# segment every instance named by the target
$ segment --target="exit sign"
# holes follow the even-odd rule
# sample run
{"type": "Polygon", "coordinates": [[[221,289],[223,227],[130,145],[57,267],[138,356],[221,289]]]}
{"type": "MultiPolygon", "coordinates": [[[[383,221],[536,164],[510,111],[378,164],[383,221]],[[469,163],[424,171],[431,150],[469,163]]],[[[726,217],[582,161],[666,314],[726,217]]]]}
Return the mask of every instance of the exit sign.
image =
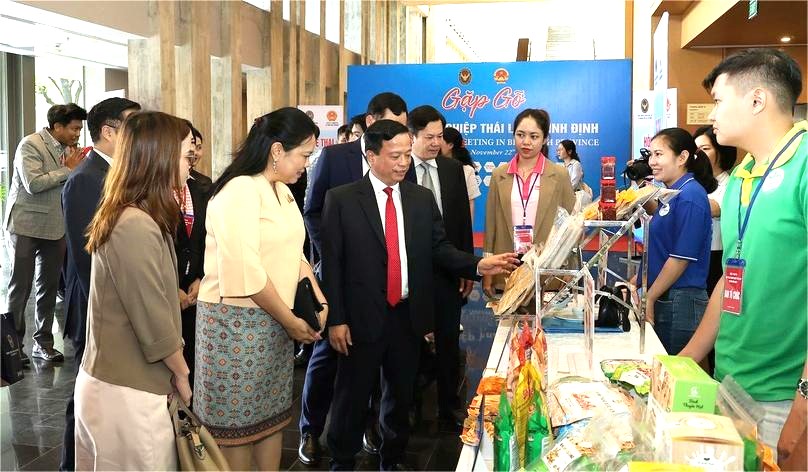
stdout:
{"type": "Polygon", "coordinates": [[[758,0],[751,0],[749,1],[748,12],[748,19],[750,20],[757,16],[758,12],[758,0]]]}

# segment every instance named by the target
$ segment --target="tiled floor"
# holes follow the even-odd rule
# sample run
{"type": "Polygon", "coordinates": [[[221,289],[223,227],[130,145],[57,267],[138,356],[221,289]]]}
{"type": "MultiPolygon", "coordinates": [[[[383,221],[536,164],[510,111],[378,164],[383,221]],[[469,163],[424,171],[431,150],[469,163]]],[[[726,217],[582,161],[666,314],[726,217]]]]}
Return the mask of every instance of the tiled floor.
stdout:
{"type": "MultiPolygon", "coordinates": [[[[63,363],[52,364],[34,359],[25,372],[25,379],[11,386],[0,389],[0,470],[57,470],[60,459],[66,400],[72,392],[74,381],[73,353],[69,341],[65,347],[61,335],[64,318],[61,301],[57,306],[56,321],[53,328],[56,341],[56,348],[64,352],[67,360],[63,363]]],[[[435,389],[434,384],[424,393],[423,420],[412,434],[407,451],[407,464],[415,470],[454,470],[461,447],[457,434],[441,431],[435,419],[435,389]]],[[[471,297],[471,301],[464,309],[462,322],[466,330],[461,335],[461,345],[467,353],[467,385],[477,386],[486,362],[496,325],[489,312],[483,308],[478,287],[471,297]]],[[[297,443],[299,439],[296,423],[300,409],[299,397],[293,408],[293,423],[284,431],[281,470],[313,470],[301,464],[297,458],[297,443]]],[[[8,260],[4,250],[0,250],[2,273],[0,280],[0,303],[4,304],[8,278],[8,260]]],[[[361,470],[378,470],[378,458],[363,454],[357,460],[357,468],[361,470]]],[[[28,330],[25,349],[30,356],[30,339],[33,322],[33,299],[26,314],[28,330]]],[[[302,392],[304,370],[296,369],[294,384],[295,392],[302,392]]],[[[322,461],[321,467],[327,466],[327,461],[322,461]]]]}

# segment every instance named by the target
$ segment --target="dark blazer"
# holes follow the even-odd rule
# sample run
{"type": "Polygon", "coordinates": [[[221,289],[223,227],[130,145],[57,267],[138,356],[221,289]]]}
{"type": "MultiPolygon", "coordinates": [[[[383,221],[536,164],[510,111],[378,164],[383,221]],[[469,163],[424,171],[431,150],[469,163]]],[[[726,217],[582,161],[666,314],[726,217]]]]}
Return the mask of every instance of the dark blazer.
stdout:
{"type": "Polygon", "coordinates": [[[190,177],[194,179],[200,186],[208,191],[212,186],[212,182],[211,178],[206,175],[199,172],[194,169],[190,169],[190,177]]]}
{"type": "MultiPolygon", "coordinates": [[[[360,180],[363,176],[362,169],[362,162],[363,157],[360,139],[356,141],[329,146],[323,149],[308,178],[309,182],[303,212],[305,224],[312,244],[317,253],[321,255],[321,220],[326,194],[330,189],[360,180]]],[[[415,182],[415,174],[412,167],[405,178],[411,182],[415,182]]]]}
{"type": "Polygon", "coordinates": [[[87,156],[70,175],[65,184],[61,196],[65,222],[66,251],[67,261],[65,268],[65,336],[77,343],[84,344],[88,301],[90,288],[91,257],[85,250],[87,239],[85,234],[99,204],[103,190],[104,181],[109,169],[109,164],[93,150],[87,156]]]}
{"type": "MultiPolygon", "coordinates": [[[[387,314],[386,304],[387,254],[381,219],[370,179],[366,176],[359,181],[329,191],[324,205],[322,223],[322,258],[324,290],[329,302],[328,326],[349,324],[353,342],[373,342],[381,336],[383,326],[381,317],[387,314]]],[[[476,268],[479,258],[457,249],[447,240],[441,215],[431,192],[411,182],[403,181],[400,185],[408,268],[410,321],[415,335],[420,337],[431,331],[434,311],[433,284],[433,264],[458,277],[477,279],[476,268]]]]}
{"type": "Polygon", "coordinates": [[[193,177],[187,180],[191,196],[194,212],[194,224],[189,238],[185,229],[183,220],[180,221],[175,242],[175,250],[177,258],[177,270],[180,288],[187,291],[191,283],[196,279],[201,279],[204,275],[203,271],[205,240],[206,236],[205,219],[210,187],[204,180],[200,181],[193,177]]]}
{"type": "MultiPolygon", "coordinates": [[[[446,230],[446,237],[456,248],[474,255],[474,242],[471,231],[471,212],[469,208],[469,195],[466,189],[466,177],[463,171],[463,164],[453,159],[446,157],[438,157],[435,161],[438,165],[438,178],[440,182],[440,190],[441,208],[443,208],[443,225],[446,230]]],[[[459,302],[461,298],[458,289],[460,281],[458,277],[443,270],[437,270],[435,274],[435,281],[440,285],[442,290],[437,290],[438,301],[444,300],[448,297],[459,302]]],[[[413,170],[415,162],[413,160],[413,170]]]]}

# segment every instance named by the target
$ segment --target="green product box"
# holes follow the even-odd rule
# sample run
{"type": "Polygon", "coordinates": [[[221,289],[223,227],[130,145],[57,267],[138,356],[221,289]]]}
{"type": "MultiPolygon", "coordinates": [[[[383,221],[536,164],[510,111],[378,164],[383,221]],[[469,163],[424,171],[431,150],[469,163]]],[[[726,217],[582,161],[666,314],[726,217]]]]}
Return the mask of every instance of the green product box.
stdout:
{"type": "Polygon", "coordinates": [[[653,364],[651,387],[652,395],[661,408],[667,412],[695,412],[714,413],[718,393],[719,383],[702,370],[697,363],[690,358],[667,355],[656,355],[653,364]]]}

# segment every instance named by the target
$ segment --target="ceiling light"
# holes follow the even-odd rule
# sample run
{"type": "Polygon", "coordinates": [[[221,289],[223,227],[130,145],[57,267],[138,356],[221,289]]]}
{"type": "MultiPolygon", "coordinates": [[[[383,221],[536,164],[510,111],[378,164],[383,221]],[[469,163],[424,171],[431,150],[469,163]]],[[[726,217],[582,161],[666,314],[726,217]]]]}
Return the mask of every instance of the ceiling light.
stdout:
{"type": "Polygon", "coordinates": [[[780,38],[780,42],[785,43],[789,43],[792,39],[792,37],[790,36],[784,36],[780,38]]]}

